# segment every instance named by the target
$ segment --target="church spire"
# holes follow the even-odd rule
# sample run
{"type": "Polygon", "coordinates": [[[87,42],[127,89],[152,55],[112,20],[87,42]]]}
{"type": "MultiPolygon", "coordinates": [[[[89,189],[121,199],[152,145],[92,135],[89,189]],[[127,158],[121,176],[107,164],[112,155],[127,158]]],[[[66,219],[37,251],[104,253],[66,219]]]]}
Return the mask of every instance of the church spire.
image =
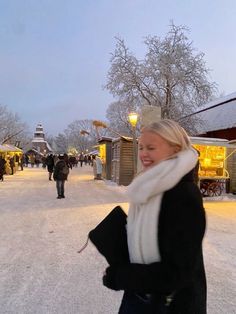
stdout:
{"type": "Polygon", "coordinates": [[[36,130],[34,134],[34,140],[45,140],[45,135],[43,129],[43,127],[41,123],[38,123],[37,127],[36,125],[36,130]]]}

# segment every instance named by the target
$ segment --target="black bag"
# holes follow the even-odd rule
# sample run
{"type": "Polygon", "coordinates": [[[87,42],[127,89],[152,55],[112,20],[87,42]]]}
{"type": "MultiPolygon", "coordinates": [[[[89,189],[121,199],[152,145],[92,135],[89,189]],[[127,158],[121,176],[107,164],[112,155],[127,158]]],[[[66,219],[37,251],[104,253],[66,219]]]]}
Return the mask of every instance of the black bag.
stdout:
{"type": "Polygon", "coordinates": [[[67,165],[65,164],[61,170],[61,173],[64,175],[68,175],[69,173],[69,169],[67,165]]]}
{"type": "MultiPolygon", "coordinates": [[[[126,228],[127,220],[127,216],[120,206],[116,206],[94,229],[90,231],[88,236],[91,241],[95,246],[100,253],[105,257],[109,265],[129,263],[129,257],[127,241],[127,233],[126,228]]],[[[80,252],[84,249],[82,248],[79,252],[80,252]]]]}

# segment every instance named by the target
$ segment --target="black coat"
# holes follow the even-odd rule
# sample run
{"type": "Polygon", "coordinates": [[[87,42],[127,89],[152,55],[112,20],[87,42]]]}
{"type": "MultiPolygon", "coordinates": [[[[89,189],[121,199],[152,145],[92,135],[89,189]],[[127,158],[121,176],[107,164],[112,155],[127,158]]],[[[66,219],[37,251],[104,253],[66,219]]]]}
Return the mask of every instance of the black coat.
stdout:
{"type": "Polygon", "coordinates": [[[46,159],[46,163],[47,167],[49,173],[50,171],[52,174],[54,167],[54,159],[52,155],[49,155],[46,159]]]}
{"type": "Polygon", "coordinates": [[[63,160],[58,160],[55,165],[54,167],[53,178],[56,181],[63,181],[67,180],[68,174],[63,173],[63,169],[65,166],[68,170],[68,167],[65,161],[63,160]]]}
{"type": "Polygon", "coordinates": [[[0,157],[0,176],[2,176],[5,172],[5,166],[6,162],[5,159],[0,157]]]}
{"type": "Polygon", "coordinates": [[[158,239],[161,261],[146,265],[144,264],[131,264],[116,266],[112,266],[107,269],[106,285],[112,289],[119,290],[124,290],[139,293],[152,294],[154,298],[159,299],[164,295],[174,294],[173,300],[169,308],[169,313],[174,314],[206,314],[206,283],[204,266],[203,262],[202,243],[205,231],[205,213],[200,192],[197,186],[193,181],[193,171],[183,177],[175,187],[164,193],[160,210],[158,230],[158,239]]]}

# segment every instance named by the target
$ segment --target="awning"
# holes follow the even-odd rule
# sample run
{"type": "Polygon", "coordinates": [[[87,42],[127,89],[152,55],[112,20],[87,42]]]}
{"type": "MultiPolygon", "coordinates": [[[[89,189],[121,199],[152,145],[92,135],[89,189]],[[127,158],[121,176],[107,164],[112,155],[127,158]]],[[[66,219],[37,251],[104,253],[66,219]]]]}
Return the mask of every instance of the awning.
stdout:
{"type": "Polygon", "coordinates": [[[0,152],[18,152],[22,153],[23,151],[19,148],[13,145],[7,144],[0,144],[0,152]]]}
{"type": "Polygon", "coordinates": [[[229,141],[226,139],[215,138],[199,137],[190,137],[191,143],[194,144],[200,145],[213,146],[219,146],[231,148],[236,148],[236,142],[230,141],[229,141]]]}

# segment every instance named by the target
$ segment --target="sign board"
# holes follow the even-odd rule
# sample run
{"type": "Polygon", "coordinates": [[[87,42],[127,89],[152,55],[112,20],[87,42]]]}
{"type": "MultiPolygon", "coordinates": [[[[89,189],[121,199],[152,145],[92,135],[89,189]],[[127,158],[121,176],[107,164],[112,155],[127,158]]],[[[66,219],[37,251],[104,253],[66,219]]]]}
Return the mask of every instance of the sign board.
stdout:
{"type": "Polygon", "coordinates": [[[151,123],[156,122],[160,120],[161,120],[161,108],[156,106],[155,106],[146,105],[142,107],[141,112],[140,120],[141,122],[141,126],[145,126],[151,123]]]}

